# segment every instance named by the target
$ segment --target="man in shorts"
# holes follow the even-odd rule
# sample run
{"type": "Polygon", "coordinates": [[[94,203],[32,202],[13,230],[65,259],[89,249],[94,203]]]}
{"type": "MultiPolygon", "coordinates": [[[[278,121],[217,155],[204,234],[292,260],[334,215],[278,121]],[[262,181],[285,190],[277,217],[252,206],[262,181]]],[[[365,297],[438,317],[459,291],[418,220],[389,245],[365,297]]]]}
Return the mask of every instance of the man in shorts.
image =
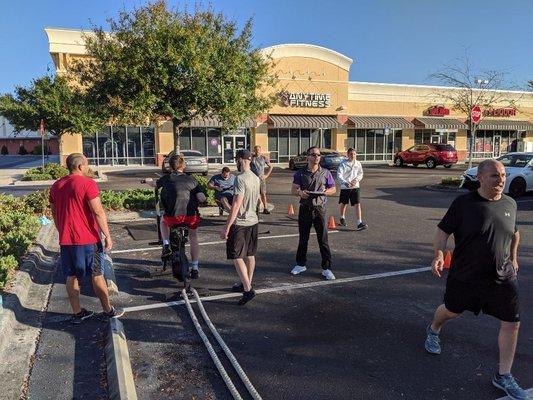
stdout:
{"type": "Polygon", "coordinates": [[[350,147],[347,152],[347,159],[340,164],[337,171],[337,177],[341,187],[340,198],[339,196],[340,212],[340,225],[346,226],[346,220],[345,216],[348,203],[355,207],[356,215],[356,222],[355,226],[357,231],[365,229],[369,226],[362,221],[362,217],[360,199],[360,183],[363,178],[363,169],[361,163],[356,158],[356,150],[350,147]]]}
{"type": "Polygon", "coordinates": [[[308,163],[307,167],[299,170],[294,175],[291,193],[300,198],[298,218],[299,238],[299,243],[296,256],[296,264],[291,271],[291,275],[297,275],[306,271],[307,253],[311,227],[314,226],[321,255],[322,275],[326,280],[334,280],[335,276],[332,271],[331,253],[328,241],[328,230],[326,220],[326,208],[327,196],[332,196],[336,191],[335,182],[330,171],[320,166],[320,160],[321,154],[319,148],[312,146],[307,151],[307,159],[308,163]]]}
{"type": "Polygon", "coordinates": [[[236,159],[238,168],[241,173],[237,175],[235,181],[234,198],[230,214],[221,232],[220,237],[227,240],[226,245],[227,258],[233,261],[242,285],[234,285],[233,290],[244,292],[238,304],[243,305],[255,297],[252,283],[255,266],[255,256],[257,248],[259,219],[257,214],[260,192],[260,180],[251,170],[252,153],[244,149],[237,152],[236,159]]]}
{"type": "Polygon", "coordinates": [[[438,225],[434,241],[434,258],[432,264],[432,272],[440,278],[444,263],[444,253],[449,235],[454,234],[455,247],[444,294],[444,303],[437,308],[432,323],[428,325],[425,349],[432,354],[441,354],[441,349],[439,333],[446,322],[459,316],[465,311],[471,311],[477,315],[481,312],[501,320],[498,340],[499,348],[499,369],[492,378],[493,385],[503,390],[513,399],[528,399],[525,391],[519,387],[511,372],[517,341],[520,319],[517,273],[519,268],[517,255],[520,236],[516,226],[516,217],[517,205],[513,199],[503,194],[506,178],[506,173],[503,164],[495,160],[485,160],[478,167],[477,176],[481,186],[478,190],[458,197],[453,201],[445,216],[438,225]]]}
{"type": "Polygon", "coordinates": [[[196,179],[184,173],[185,167],[185,162],[183,157],[179,155],[173,155],[169,160],[170,173],[163,176],[154,182],[152,178],[147,178],[143,181],[151,186],[161,190],[161,203],[164,209],[164,214],[160,226],[161,237],[163,242],[162,258],[168,258],[172,253],[169,242],[170,234],[170,228],[175,225],[184,224],[188,227],[191,259],[191,279],[197,279],[199,276],[199,246],[197,229],[200,223],[200,218],[198,207],[198,202],[205,202],[206,199],[196,179]]]}
{"type": "Polygon", "coordinates": [[[233,201],[234,184],[235,180],[235,175],[231,174],[228,166],[224,166],[220,174],[214,175],[209,181],[207,186],[215,191],[215,198],[221,205],[224,210],[229,213],[231,209],[231,205],[233,201]]]}
{"type": "Polygon", "coordinates": [[[268,206],[266,194],[266,181],[272,173],[273,167],[270,163],[267,157],[262,154],[262,150],[261,146],[257,145],[254,148],[254,152],[252,160],[251,168],[252,172],[258,176],[260,180],[260,193],[261,201],[263,205],[263,214],[270,214],[270,211],[268,210],[268,206]]]}
{"type": "Polygon", "coordinates": [[[103,275],[101,262],[102,252],[111,250],[113,243],[109,230],[106,215],[101,203],[98,187],[93,179],[88,176],[88,162],[86,157],[79,153],[74,153],[67,156],[66,163],[70,174],[54,182],[51,188],[49,198],[54,222],[59,234],[61,267],[67,277],[66,288],[73,314],[71,322],[77,325],[95,313],[80,306],[80,282],[84,277],[91,276],[94,291],[101,303],[104,318],[120,317],[124,311],[111,305],[106,281],[103,275]],[[104,237],[104,247],[102,247],[101,232],[104,237]]]}

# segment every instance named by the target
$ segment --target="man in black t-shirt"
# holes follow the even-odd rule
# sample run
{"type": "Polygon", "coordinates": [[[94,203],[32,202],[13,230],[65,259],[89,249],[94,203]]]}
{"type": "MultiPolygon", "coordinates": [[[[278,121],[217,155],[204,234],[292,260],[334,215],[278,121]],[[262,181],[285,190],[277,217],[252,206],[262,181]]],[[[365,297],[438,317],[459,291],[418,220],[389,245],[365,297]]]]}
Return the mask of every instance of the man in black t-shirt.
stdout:
{"type": "Polygon", "coordinates": [[[191,278],[196,279],[199,275],[198,271],[199,247],[197,231],[200,221],[200,217],[198,209],[198,203],[206,200],[205,196],[201,190],[196,179],[184,173],[185,167],[185,163],[184,158],[178,155],[174,155],[169,160],[169,165],[172,173],[163,176],[154,182],[150,177],[143,181],[151,186],[161,190],[160,198],[164,209],[164,214],[160,226],[161,237],[163,242],[163,246],[162,257],[169,257],[171,253],[169,242],[170,234],[170,228],[175,225],[184,224],[189,228],[189,236],[191,259],[191,278]]]}
{"type": "Polygon", "coordinates": [[[495,373],[492,381],[495,386],[503,390],[513,399],[527,399],[525,391],[519,387],[511,373],[516,346],[520,319],[517,277],[518,266],[517,255],[519,240],[519,233],[516,227],[516,217],[517,205],[513,199],[503,194],[506,178],[505,167],[497,160],[486,160],[479,165],[477,175],[480,185],[478,190],[456,198],[439,224],[434,241],[434,250],[435,254],[432,264],[432,271],[439,278],[444,266],[444,253],[449,235],[454,234],[455,247],[446,286],[443,304],[437,308],[432,322],[427,328],[425,347],[430,354],[440,354],[441,350],[439,335],[442,327],[447,321],[457,317],[467,310],[478,315],[480,311],[495,317],[501,321],[499,336],[499,371],[495,373]]]}

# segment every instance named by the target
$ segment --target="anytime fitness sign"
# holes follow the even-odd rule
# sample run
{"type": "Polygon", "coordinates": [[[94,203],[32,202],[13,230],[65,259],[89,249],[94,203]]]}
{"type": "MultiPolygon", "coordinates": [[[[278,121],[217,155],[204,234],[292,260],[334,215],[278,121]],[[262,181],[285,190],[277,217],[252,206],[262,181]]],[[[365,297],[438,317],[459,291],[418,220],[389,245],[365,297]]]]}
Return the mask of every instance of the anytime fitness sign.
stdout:
{"type": "Polygon", "coordinates": [[[293,93],[284,91],[279,93],[279,97],[284,106],[289,107],[300,107],[321,108],[325,108],[331,106],[331,95],[328,93],[293,93]]]}

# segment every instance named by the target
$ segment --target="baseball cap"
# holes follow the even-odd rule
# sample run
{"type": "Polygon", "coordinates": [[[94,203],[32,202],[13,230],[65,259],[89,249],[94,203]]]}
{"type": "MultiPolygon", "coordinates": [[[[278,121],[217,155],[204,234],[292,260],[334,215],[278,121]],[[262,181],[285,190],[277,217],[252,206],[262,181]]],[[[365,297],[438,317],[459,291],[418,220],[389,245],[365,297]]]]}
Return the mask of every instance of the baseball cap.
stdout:
{"type": "Polygon", "coordinates": [[[252,158],[252,154],[249,150],[245,149],[239,149],[236,154],[236,158],[251,160],[252,158]]]}

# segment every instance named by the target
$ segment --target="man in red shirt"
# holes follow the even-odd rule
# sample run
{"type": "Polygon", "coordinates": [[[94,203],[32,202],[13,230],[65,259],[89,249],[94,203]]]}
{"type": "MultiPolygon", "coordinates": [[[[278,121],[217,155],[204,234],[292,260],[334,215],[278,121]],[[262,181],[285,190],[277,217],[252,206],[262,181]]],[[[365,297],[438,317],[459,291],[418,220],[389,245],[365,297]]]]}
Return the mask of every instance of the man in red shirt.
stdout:
{"type": "Polygon", "coordinates": [[[70,174],[60,179],[53,184],[50,191],[50,201],[54,222],[59,234],[61,265],[67,277],[66,287],[70,303],[74,314],[71,322],[77,324],[92,316],[94,312],[81,308],[79,299],[80,291],[80,280],[86,276],[91,276],[94,291],[101,303],[103,310],[103,316],[109,318],[122,316],[124,311],[111,306],[106,282],[104,278],[100,259],[103,251],[100,232],[104,235],[105,250],[109,251],[113,245],[108,226],[106,215],[100,200],[98,187],[92,178],[87,177],[88,162],[85,156],[79,153],[73,153],[68,156],[66,162],[70,174]]]}

